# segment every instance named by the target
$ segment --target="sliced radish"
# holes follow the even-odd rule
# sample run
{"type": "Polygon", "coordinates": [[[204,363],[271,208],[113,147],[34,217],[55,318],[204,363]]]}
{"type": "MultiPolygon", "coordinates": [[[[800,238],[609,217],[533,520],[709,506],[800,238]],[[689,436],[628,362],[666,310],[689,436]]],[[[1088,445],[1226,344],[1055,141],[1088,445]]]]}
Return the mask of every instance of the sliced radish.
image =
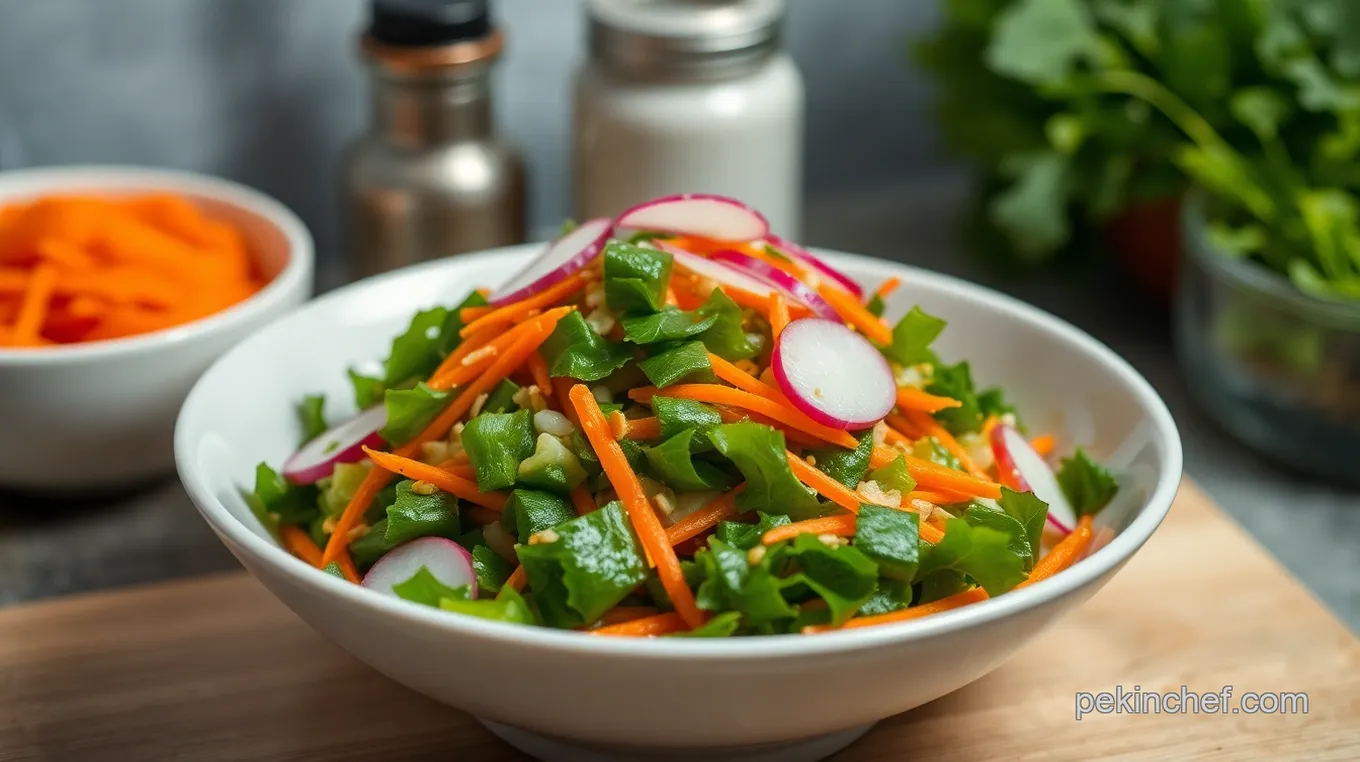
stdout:
{"type": "Polygon", "coordinates": [[[387,415],[385,405],[379,404],[367,409],[348,421],[332,428],[310,441],[286,460],[283,466],[283,477],[296,484],[309,484],[330,476],[336,464],[356,462],[366,457],[362,447],[380,448],[386,445],[378,432],[386,423],[387,415]]]}
{"type": "Polygon", "coordinates": [[[536,258],[494,292],[488,301],[492,306],[519,300],[540,292],[559,282],[587,265],[601,250],[609,238],[613,227],[612,222],[605,218],[597,218],[585,222],[552,243],[536,258]]]}
{"type": "Polygon", "coordinates": [[[776,235],[771,234],[765,237],[765,242],[782,253],[815,269],[841,287],[858,298],[864,297],[862,287],[850,277],[840,272],[801,246],[776,235]]]}
{"type": "Polygon", "coordinates": [[[362,586],[387,595],[398,597],[393,587],[410,580],[423,566],[441,583],[451,588],[468,586],[473,599],[477,594],[477,582],[471,554],[456,542],[438,537],[424,537],[403,544],[384,555],[375,563],[362,580],[362,586]]]}
{"type": "Polygon", "coordinates": [[[652,244],[671,254],[675,265],[697,276],[710,279],[724,287],[738,290],[760,297],[768,296],[776,290],[773,284],[728,265],[702,257],[661,241],[656,241],[652,244]]]}
{"type": "Polygon", "coordinates": [[[841,429],[863,429],[874,425],[891,411],[896,401],[896,389],[893,374],[881,352],[863,337],[839,322],[817,318],[805,318],[789,322],[776,343],[771,362],[777,383],[793,405],[818,423],[841,429]]]}
{"type": "Polygon", "coordinates": [[[1070,533],[1077,523],[1075,513],[1062,491],[1055,474],[1044,458],[1033,448],[1021,433],[1012,426],[1001,424],[993,428],[990,437],[999,475],[1004,484],[1018,491],[1031,491],[1048,505],[1047,521],[1064,534],[1070,533]]]}
{"type": "Polygon", "coordinates": [[[769,231],[768,223],[760,213],[735,199],[713,194],[685,194],[655,199],[635,206],[623,212],[616,220],[617,227],[681,234],[723,241],[750,241],[765,237],[769,231]]]}
{"type": "Polygon", "coordinates": [[[725,263],[746,272],[775,286],[789,297],[806,306],[820,317],[840,323],[839,315],[815,290],[792,275],[752,256],[731,250],[721,250],[710,256],[713,261],[725,263]]]}

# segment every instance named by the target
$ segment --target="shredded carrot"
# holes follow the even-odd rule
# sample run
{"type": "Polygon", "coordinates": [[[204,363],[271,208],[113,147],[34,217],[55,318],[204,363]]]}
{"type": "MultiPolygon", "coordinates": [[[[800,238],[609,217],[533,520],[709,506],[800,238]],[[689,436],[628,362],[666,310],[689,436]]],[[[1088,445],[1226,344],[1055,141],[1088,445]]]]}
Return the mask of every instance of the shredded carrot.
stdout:
{"type": "Polygon", "coordinates": [[[713,500],[703,507],[672,525],[666,529],[667,540],[674,546],[693,538],[714,527],[720,522],[736,516],[735,497],[744,490],[746,484],[743,483],[713,500]]]}
{"type": "Polygon", "coordinates": [[[901,414],[889,413],[884,420],[888,432],[894,440],[910,445],[914,441],[923,435],[912,422],[901,414]]]}
{"type": "Polygon", "coordinates": [[[479,526],[483,526],[501,520],[501,513],[476,505],[465,506],[461,510],[461,515],[479,526]]]}
{"type": "Polygon", "coordinates": [[[981,430],[981,435],[985,440],[989,440],[992,430],[1000,423],[1000,419],[994,413],[985,419],[981,430]]]}
{"type": "Polygon", "coordinates": [[[569,397],[581,422],[581,429],[594,450],[606,475],[624,505],[632,525],[644,549],[655,564],[663,586],[683,620],[691,628],[701,625],[704,619],[685,580],[677,557],[640,483],[611,432],[596,400],[584,384],[577,384],[570,390],[569,397]]]}
{"type": "Polygon", "coordinates": [[[787,303],[782,293],[776,292],[770,297],[770,307],[769,318],[773,338],[777,341],[784,328],[789,322],[789,313],[787,303]]]}
{"type": "Polygon", "coordinates": [[[987,479],[988,475],[986,471],[980,468],[965,448],[941,425],[929,414],[913,410],[905,415],[926,435],[934,438],[951,454],[956,458],[965,471],[972,475],[981,479],[987,479]]]}
{"type": "Polygon", "coordinates": [[[691,628],[686,618],[675,612],[669,612],[661,614],[631,620],[622,623],[605,626],[588,631],[591,635],[610,636],[646,637],[681,632],[691,628]]]}
{"type": "Polygon", "coordinates": [[[875,294],[881,299],[886,299],[901,286],[901,280],[899,277],[893,276],[885,281],[875,290],[875,294]]]}
{"type": "Polygon", "coordinates": [[[943,490],[914,490],[905,495],[903,500],[921,500],[936,505],[950,505],[967,502],[972,499],[971,495],[943,490]]]}
{"type": "MultiPolygon", "coordinates": [[[[467,323],[460,331],[460,336],[465,338],[487,327],[512,325],[521,320],[529,311],[548,307],[562,301],[568,296],[584,287],[584,280],[580,273],[574,273],[561,281],[538,293],[517,302],[502,306],[485,313],[467,323]]],[[[469,310],[475,310],[481,308],[465,308],[460,315],[466,321],[469,310]]]]}
{"type": "Polygon", "coordinates": [[[828,475],[808,463],[793,453],[787,452],[786,459],[795,477],[821,495],[854,514],[858,513],[861,502],[869,502],[828,475]]]}
{"type": "Polygon", "coordinates": [[[1028,578],[1016,587],[1025,587],[1052,576],[1069,567],[1084,555],[1091,542],[1093,536],[1092,517],[1086,514],[1079,519],[1077,527],[1036,563],[1028,578]]]}
{"type": "Polygon", "coordinates": [[[877,469],[889,464],[898,457],[904,457],[909,473],[921,488],[932,490],[943,490],[966,494],[973,497],[999,498],[1001,485],[891,448],[875,446],[871,458],[871,466],[877,469]]]}
{"type": "Polygon", "coordinates": [[[348,553],[344,553],[336,561],[342,572],[346,580],[356,584],[360,583],[361,579],[353,560],[348,553]]]}
{"type": "Polygon", "coordinates": [[[52,266],[45,263],[37,266],[30,279],[10,334],[10,342],[18,346],[32,345],[38,343],[42,326],[48,314],[52,292],[57,276],[57,270],[52,266]]]}
{"type": "Polygon", "coordinates": [[[574,408],[569,402],[568,396],[572,383],[572,379],[565,377],[551,378],[552,387],[554,391],[554,395],[560,404],[561,412],[566,416],[573,426],[579,428],[579,419],[574,408]]]}
{"type": "Polygon", "coordinates": [[[661,435],[661,429],[659,419],[654,416],[626,420],[626,435],[628,439],[641,440],[658,439],[661,435]]]}
{"type": "Polygon", "coordinates": [[[1033,437],[1030,443],[1032,448],[1042,457],[1047,457],[1052,454],[1056,446],[1056,440],[1054,436],[1049,434],[1033,437]]]}
{"type": "Polygon", "coordinates": [[[588,489],[581,483],[571,491],[570,496],[574,507],[578,515],[585,515],[594,511],[597,507],[588,489]]]}
{"type": "Polygon", "coordinates": [[[832,284],[823,284],[817,288],[818,294],[822,296],[845,322],[857,329],[872,341],[885,346],[892,344],[892,332],[886,321],[872,314],[851,294],[832,284]]]}
{"type": "MultiPolygon", "coordinates": [[[[853,450],[859,443],[847,432],[815,423],[791,407],[776,402],[766,397],[746,391],[716,384],[680,384],[664,388],[664,396],[683,398],[713,404],[727,405],[753,411],[790,427],[803,431],[824,441],[853,450]]],[[[629,392],[630,398],[640,402],[648,402],[656,390],[652,387],[638,387],[629,392]]]]}
{"type": "Polygon", "coordinates": [[[769,426],[782,432],[788,444],[811,448],[819,447],[824,444],[821,440],[774,420],[758,414],[744,411],[735,410],[718,404],[717,409],[724,423],[738,422],[747,420],[769,426]]]}
{"type": "Polygon", "coordinates": [[[280,537],[285,548],[310,565],[317,567],[321,566],[322,551],[306,531],[296,525],[286,525],[279,529],[280,537]]]}
{"type": "Polygon", "coordinates": [[[617,606],[604,614],[598,621],[599,625],[606,626],[620,624],[655,615],[660,612],[653,606],[617,606]]]}
{"type": "Polygon", "coordinates": [[[467,461],[455,462],[452,459],[438,465],[438,468],[460,478],[468,480],[476,481],[476,472],[474,467],[467,461]]]}
{"type": "Polygon", "coordinates": [[[504,587],[512,589],[518,592],[522,591],[527,581],[527,576],[524,567],[520,564],[505,581],[504,587]]]}
{"type": "Polygon", "coordinates": [[[428,482],[441,490],[464,500],[494,511],[503,511],[506,501],[505,495],[493,492],[481,492],[476,483],[434,466],[412,459],[391,453],[380,452],[364,446],[363,452],[379,467],[413,480],[428,482]]]}
{"type": "Polygon", "coordinates": [[[536,351],[529,356],[527,366],[536,386],[545,397],[553,397],[554,391],[547,362],[540,352],[536,351]]]}
{"type": "Polygon", "coordinates": [[[962,404],[959,400],[931,394],[912,387],[899,387],[896,394],[897,406],[901,411],[919,411],[932,414],[948,408],[960,407],[962,404]]]}
{"type": "MultiPolygon", "coordinates": [[[[861,628],[910,620],[951,610],[988,599],[986,592],[980,588],[973,588],[963,592],[929,603],[879,615],[852,618],[842,626],[846,629],[861,628]]],[[[828,625],[816,625],[802,628],[803,634],[812,634],[833,631],[839,628],[828,625]]]]}
{"type": "Polygon", "coordinates": [[[673,288],[668,285],[666,289],[664,300],[666,305],[674,306],[678,306],[679,302],[676,294],[673,288]]]}
{"type": "Polygon", "coordinates": [[[856,530],[856,516],[852,514],[843,514],[796,522],[773,528],[762,537],[762,544],[772,545],[782,541],[791,539],[801,534],[832,535],[842,537],[853,537],[856,530]]]}
{"type": "Polygon", "coordinates": [[[513,344],[525,336],[539,331],[546,325],[555,325],[558,319],[572,311],[574,307],[561,307],[539,315],[504,332],[478,349],[464,355],[457,364],[437,369],[426,383],[431,389],[442,390],[465,384],[474,379],[496,362],[497,358],[506,353],[513,344]]]}

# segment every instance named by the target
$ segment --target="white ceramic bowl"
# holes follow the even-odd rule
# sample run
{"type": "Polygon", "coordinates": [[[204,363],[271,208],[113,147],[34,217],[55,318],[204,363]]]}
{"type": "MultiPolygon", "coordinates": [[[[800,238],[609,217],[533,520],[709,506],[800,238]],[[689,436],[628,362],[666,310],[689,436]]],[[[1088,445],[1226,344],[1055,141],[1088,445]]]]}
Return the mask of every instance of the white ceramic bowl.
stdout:
{"type": "Polygon", "coordinates": [[[0,172],[0,205],[54,193],[76,193],[105,196],[168,192],[187,198],[209,216],[229,222],[242,231],[258,269],[270,282],[251,298],[207,318],[163,331],[115,340],[50,348],[24,349],[0,348],[0,487],[47,491],[74,491],[125,486],[171,472],[174,464],[172,441],[175,418],[188,391],[202,372],[227,349],[277,316],[302,303],[311,294],[314,253],[311,236],[294,213],[272,199],[236,183],[191,173],[131,167],[75,167],[0,172]]]}
{"type": "Polygon", "coordinates": [[[871,723],[948,694],[987,673],[1050,623],[1100,589],[1149,537],[1169,509],[1181,476],[1182,452],[1173,420],[1153,389],[1117,355],[1082,332],[1030,306],[965,282],[900,265],[847,255],[827,255],[854,277],[871,285],[897,274],[906,284],[892,297],[888,315],[899,315],[915,303],[951,321],[938,346],[945,359],[969,357],[979,383],[1002,383],[1036,431],[1055,432],[1065,444],[1080,443],[1122,474],[1122,489],[1096,524],[1118,531],[1114,539],[1072,569],[1042,583],[963,609],[903,624],[820,635],[754,638],[630,640],[502,624],[449,614],[377,594],[311,569],[278,547],[252,516],[240,493],[260,459],[278,464],[297,443],[293,404],[304,393],[323,391],[342,405],[351,397],[345,367],[380,357],[417,307],[454,303],[475,285],[495,285],[519,267],[536,247],[522,247],[436,262],[377,277],[329,294],[248,339],[214,365],[189,395],[177,426],[176,450],[180,474],[204,517],[242,563],[305,621],[372,667],[407,686],[486,720],[491,728],[532,753],[553,758],[600,759],[608,756],[567,753],[562,741],[605,745],[625,760],[644,747],[703,748],[706,760],[727,746],[729,758],[808,759],[836,750],[871,723]],[[781,743],[835,734],[797,747],[781,743]]]}

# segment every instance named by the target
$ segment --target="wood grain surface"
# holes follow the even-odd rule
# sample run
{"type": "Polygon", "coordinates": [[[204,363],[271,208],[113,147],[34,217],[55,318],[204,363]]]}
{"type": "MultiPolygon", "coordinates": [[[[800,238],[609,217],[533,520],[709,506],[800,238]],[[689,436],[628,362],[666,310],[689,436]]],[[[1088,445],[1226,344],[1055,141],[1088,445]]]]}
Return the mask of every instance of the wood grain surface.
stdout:
{"type": "MultiPolygon", "coordinates": [[[[1189,483],[1165,525],[1104,591],[988,677],[917,710],[882,722],[867,737],[834,758],[838,762],[890,759],[1360,759],[1360,642],[1189,483]],[[1090,715],[1076,722],[1074,696],[1078,691],[1176,690],[1202,691],[1308,692],[1308,714],[1090,715]]],[[[374,673],[311,631],[249,577],[233,574],[0,609],[0,760],[354,760],[365,759],[524,760],[467,716],[417,695],[374,673]]]]}

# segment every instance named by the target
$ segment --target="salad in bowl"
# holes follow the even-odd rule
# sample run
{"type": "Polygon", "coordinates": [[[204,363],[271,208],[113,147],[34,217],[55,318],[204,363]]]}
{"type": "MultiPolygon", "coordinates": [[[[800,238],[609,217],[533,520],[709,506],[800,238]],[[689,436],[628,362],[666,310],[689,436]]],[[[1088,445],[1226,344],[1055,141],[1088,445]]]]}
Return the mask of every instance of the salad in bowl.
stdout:
{"type": "Polygon", "coordinates": [[[1119,490],[1115,476],[1081,450],[1054,463],[1054,437],[1031,430],[1000,388],[977,389],[967,362],[945,363],[930,348],[946,323],[918,307],[889,319],[884,298],[904,285],[894,277],[869,289],[797,245],[772,234],[761,214],[730,198],[691,194],[654,200],[618,216],[575,224],[495,291],[474,290],[460,302],[417,312],[378,367],[350,369],[357,417],[327,422],[323,396],[300,401],[301,447],[281,464],[260,463],[248,501],[257,517],[302,562],[385,595],[461,615],[582,632],[583,636],[714,637],[821,633],[898,622],[955,609],[1040,582],[1079,562],[1095,545],[1092,518],[1119,490]]]}

